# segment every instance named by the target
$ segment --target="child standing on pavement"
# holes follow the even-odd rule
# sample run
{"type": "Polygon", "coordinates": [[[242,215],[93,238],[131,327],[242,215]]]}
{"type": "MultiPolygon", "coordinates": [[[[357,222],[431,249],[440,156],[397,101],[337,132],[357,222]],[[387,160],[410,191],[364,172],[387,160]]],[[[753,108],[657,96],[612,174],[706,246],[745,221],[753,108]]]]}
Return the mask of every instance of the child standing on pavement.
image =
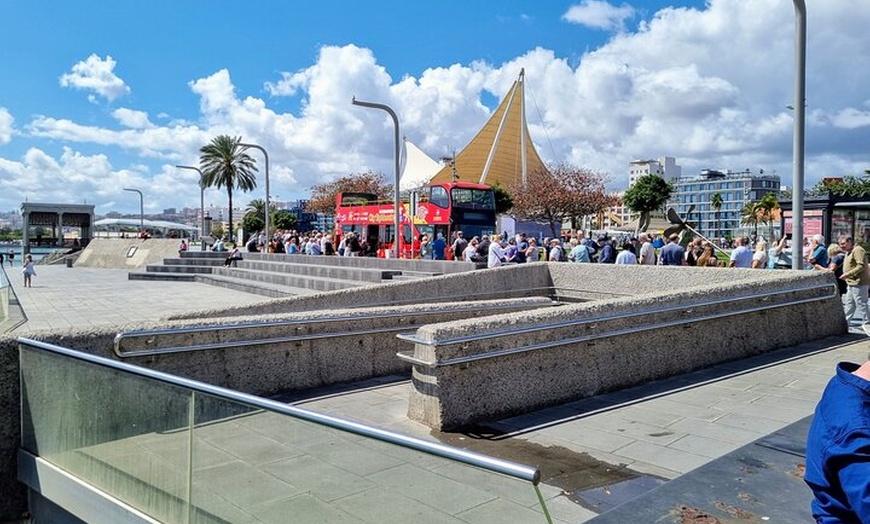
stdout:
{"type": "Polygon", "coordinates": [[[32,255],[28,254],[25,257],[23,264],[22,273],[24,277],[24,287],[32,287],[32,277],[36,274],[33,260],[32,255]]]}

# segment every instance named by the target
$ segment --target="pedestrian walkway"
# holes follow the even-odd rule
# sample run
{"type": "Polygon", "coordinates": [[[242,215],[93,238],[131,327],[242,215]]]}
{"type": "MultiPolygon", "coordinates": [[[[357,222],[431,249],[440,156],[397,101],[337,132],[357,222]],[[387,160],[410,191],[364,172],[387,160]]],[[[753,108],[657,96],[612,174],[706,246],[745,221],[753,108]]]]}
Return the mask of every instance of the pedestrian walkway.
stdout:
{"type": "MultiPolygon", "coordinates": [[[[548,491],[548,506],[557,522],[583,522],[637,494],[694,470],[811,415],[816,402],[839,361],[863,362],[870,351],[870,339],[857,327],[847,335],[826,339],[632,388],[540,410],[480,426],[462,433],[437,433],[407,418],[408,394],[412,385],[408,377],[391,377],[366,383],[283,395],[278,398],[311,409],[425,439],[436,440],[540,468],[548,491]]],[[[264,301],[263,297],[195,283],[128,281],[124,270],[38,266],[33,288],[24,288],[16,271],[9,271],[15,292],[28,320],[14,332],[21,335],[36,329],[64,329],[155,320],[174,312],[204,309],[227,303],[243,304],[264,301]]],[[[511,522],[510,516],[499,513],[480,521],[511,522]]],[[[698,348],[710,347],[718,334],[713,333],[698,348]]],[[[753,505],[752,501],[731,501],[732,506],[753,505]]],[[[807,508],[794,508],[798,515],[807,515],[807,508]]],[[[807,506],[812,495],[805,489],[807,506]]]]}
{"type": "Polygon", "coordinates": [[[127,270],[76,267],[70,268],[58,265],[37,265],[32,287],[24,288],[19,266],[5,268],[18,302],[27,320],[12,332],[18,335],[45,329],[64,330],[103,325],[114,325],[157,320],[177,312],[214,308],[228,304],[242,305],[270,300],[262,296],[193,282],[135,281],[127,280],[127,270]]]}
{"type": "MultiPolygon", "coordinates": [[[[583,522],[641,492],[687,473],[810,416],[838,361],[864,362],[870,350],[870,342],[864,334],[851,333],[845,336],[826,339],[632,388],[566,404],[495,422],[463,434],[432,434],[427,427],[407,419],[408,394],[412,386],[409,380],[369,384],[365,388],[342,391],[336,388],[281,397],[306,408],[424,438],[436,438],[455,445],[541,468],[543,482],[561,486],[565,496],[547,501],[556,518],[568,522],[583,522]],[[587,462],[589,467],[611,469],[592,481],[564,471],[564,464],[583,464],[577,456],[594,458],[598,463],[587,462]],[[555,450],[552,457],[541,450],[555,450]]],[[[805,506],[794,508],[796,515],[808,518],[811,493],[801,485],[797,489],[805,489],[805,506]]],[[[730,501],[732,506],[751,503],[744,501],[730,501]]]]}

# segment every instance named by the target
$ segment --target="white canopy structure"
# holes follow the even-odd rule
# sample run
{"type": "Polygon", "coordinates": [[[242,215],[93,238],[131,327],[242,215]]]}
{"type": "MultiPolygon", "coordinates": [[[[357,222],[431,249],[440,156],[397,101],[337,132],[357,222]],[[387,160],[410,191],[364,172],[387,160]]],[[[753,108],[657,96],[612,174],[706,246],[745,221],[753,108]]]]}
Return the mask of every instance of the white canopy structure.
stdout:
{"type": "MultiPolygon", "coordinates": [[[[172,230],[195,232],[199,232],[199,227],[182,224],[168,221],[143,219],[141,222],[144,227],[151,230],[160,229],[168,232],[172,230]]],[[[140,219],[119,218],[105,218],[94,222],[94,226],[99,229],[118,230],[122,227],[128,227],[139,228],[140,224],[140,219]]]]}
{"type": "Polygon", "coordinates": [[[443,166],[439,162],[435,161],[411,142],[406,139],[404,140],[405,164],[400,177],[400,191],[407,191],[419,188],[427,184],[432,178],[443,166]]]}

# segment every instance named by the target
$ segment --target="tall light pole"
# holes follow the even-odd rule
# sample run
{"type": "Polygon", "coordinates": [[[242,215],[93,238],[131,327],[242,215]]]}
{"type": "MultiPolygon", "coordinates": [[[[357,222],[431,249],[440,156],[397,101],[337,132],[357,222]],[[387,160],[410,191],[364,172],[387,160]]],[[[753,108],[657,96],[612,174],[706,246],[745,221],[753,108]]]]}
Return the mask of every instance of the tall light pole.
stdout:
{"type": "MultiPolygon", "coordinates": [[[[265,213],[264,226],[267,245],[271,241],[270,230],[270,197],[269,174],[269,158],[267,152],[263,147],[256,144],[246,143],[240,143],[239,146],[254,148],[260,150],[263,154],[265,158],[265,213]]],[[[245,239],[239,239],[243,242],[245,239]]]]}
{"type": "Polygon", "coordinates": [[[793,145],[793,180],[792,213],[793,217],[792,228],[792,269],[803,269],[803,210],[805,137],[805,110],[806,46],[806,8],[804,0],[793,0],[795,12],[795,86],[793,145]]]}
{"type": "Polygon", "coordinates": [[[143,194],[140,190],[132,188],[123,188],[124,191],[136,192],[139,196],[140,204],[140,232],[144,230],[144,199],[143,194]]]}
{"type": "Polygon", "coordinates": [[[194,166],[178,165],[174,167],[181,169],[186,169],[196,171],[199,175],[199,184],[201,191],[201,232],[200,237],[201,251],[205,251],[205,243],[204,239],[205,235],[205,222],[204,199],[204,191],[205,187],[203,181],[203,175],[202,170],[194,166]]]}
{"type": "Polygon", "coordinates": [[[351,104],[372,108],[380,109],[386,111],[392,118],[394,124],[395,138],[395,173],[394,196],[394,230],[393,255],[396,259],[399,256],[400,221],[399,211],[400,201],[400,142],[399,123],[396,113],[388,106],[383,104],[367,102],[357,100],[353,96],[351,104]]]}

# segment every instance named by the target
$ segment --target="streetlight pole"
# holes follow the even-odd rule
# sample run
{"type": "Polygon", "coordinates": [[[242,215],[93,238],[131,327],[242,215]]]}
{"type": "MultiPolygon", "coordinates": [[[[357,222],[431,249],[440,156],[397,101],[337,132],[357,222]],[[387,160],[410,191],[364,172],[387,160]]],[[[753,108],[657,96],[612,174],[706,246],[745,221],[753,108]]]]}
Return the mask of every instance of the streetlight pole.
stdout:
{"type": "Polygon", "coordinates": [[[803,269],[803,210],[805,138],[805,112],[806,46],[806,9],[805,0],[793,0],[795,12],[795,82],[793,158],[792,233],[792,269],[803,269]]]}
{"type": "Polygon", "coordinates": [[[140,232],[144,230],[144,199],[142,191],[132,188],[123,188],[124,191],[136,192],[139,196],[140,202],[140,232]]]}
{"type": "MultiPolygon", "coordinates": [[[[239,146],[254,148],[260,150],[263,154],[265,158],[265,213],[264,226],[267,245],[271,241],[270,232],[270,197],[269,174],[269,158],[267,152],[263,147],[256,144],[246,143],[240,143],[239,146]]],[[[244,242],[244,239],[240,239],[241,242],[244,242]]]]}
{"type": "Polygon", "coordinates": [[[367,102],[357,100],[353,96],[351,104],[372,108],[380,109],[386,111],[392,118],[394,124],[395,138],[395,173],[394,196],[394,234],[393,251],[395,259],[399,257],[400,219],[399,213],[400,199],[400,142],[399,123],[396,113],[388,106],[383,104],[367,102]]]}
{"type": "Polygon", "coordinates": [[[194,166],[178,165],[174,167],[181,169],[186,169],[196,171],[199,175],[199,184],[201,191],[201,232],[200,237],[201,251],[205,251],[205,243],[204,239],[205,235],[205,223],[204,200],[204,191],[205,187],[203,181],[203,175],[202,170],[194,166]]]}

